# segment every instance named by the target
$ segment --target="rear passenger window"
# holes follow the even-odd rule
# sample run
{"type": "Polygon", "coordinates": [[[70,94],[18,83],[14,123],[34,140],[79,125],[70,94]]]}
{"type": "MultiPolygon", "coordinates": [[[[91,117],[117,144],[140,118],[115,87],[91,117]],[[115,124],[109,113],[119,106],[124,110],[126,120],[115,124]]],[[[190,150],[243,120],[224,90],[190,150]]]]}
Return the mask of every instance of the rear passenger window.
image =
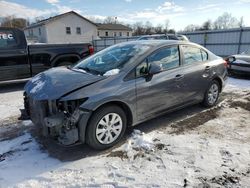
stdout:
{"type": "Polygon", "coordinates": [[[173,46],[175,47],[170,47],[161,49],[154,53],[148,57],[148,63],[151,64],[153,63],[158,65],[160,66],[162,70],[166,70],[178,67],[179,65],[179,51],[177,46],[173,46]]]}
{"type": "Polygon", "coordinates": [[[0,48],[10,48],[16,46],[17,46],[17,42],[14,34],[12,31],[7,31],[9,30],[3,31],[4,30],[0,31],[0,48]]]}
{"type": "Polygon", "coordinates": [[[193,46],[183,45],[182,48],[183,53],[184,57],[184,65],[188,64],[192,64],[193,63],[206,61],[208,58],[208,54],[203,50],[199,48],[193,46]]]}

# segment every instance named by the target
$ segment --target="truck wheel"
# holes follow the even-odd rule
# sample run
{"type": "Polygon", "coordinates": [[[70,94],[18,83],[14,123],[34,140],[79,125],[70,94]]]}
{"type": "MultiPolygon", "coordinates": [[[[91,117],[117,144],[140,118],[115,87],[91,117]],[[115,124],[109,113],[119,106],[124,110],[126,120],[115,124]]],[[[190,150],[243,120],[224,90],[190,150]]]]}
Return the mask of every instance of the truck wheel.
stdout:
{"type": "Polygon", "coordinates": [[[91,118],[87,128],[86,137],[88,145],[95,149],[102,150],[113,146],[119,142],[123,136],[125,132],[127,124],[127,120],[126,115],[122,109],[120,107],[111,105],[113,106],[109,106],[101,108],[95,112],[91,118]]]}
{"type": "Polygon", "coordinates": [[[58,63],[56,67],[62,66],[66,66],[74,64],[71,62],[64,61],[66,62],[62,62],[58,63]]]}
{"type": "Polygon", "coordinates": [[[219,85],[218,81],[214,80],[209,84],[209,86],[205,94],[204,100],[203,101],[203,105],[206,107],[211,107],[215,105],[219,97],[220,89],[220,83],[219,85]]]}

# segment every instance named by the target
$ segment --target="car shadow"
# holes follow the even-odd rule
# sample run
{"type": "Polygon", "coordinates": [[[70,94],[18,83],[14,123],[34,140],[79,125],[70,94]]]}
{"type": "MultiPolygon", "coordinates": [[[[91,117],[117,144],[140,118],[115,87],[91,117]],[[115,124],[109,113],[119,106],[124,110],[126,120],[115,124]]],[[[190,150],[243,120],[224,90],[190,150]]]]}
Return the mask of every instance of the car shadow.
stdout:
{"type": "Polygon", "coordinates": [[[9,92],[22,91],[24,87],[26,82],[19,82],[15,83],[11,83],[5,84],[7,83],[1,83],[0,86],[0,93],[5,93],[9,92]]]}
{"type": "Polygon", "coordinates": [[[138,129],[143,132],[148,133],[169,126],[173,123],[185,118],[201,112],[206,109],[199,104],[197,104],[177,111],[166,114],[132,127],[128,128],[123,139],[115,146],[109,149],[102,151],[95,150],[91,148],[86,144],[82,144],[71,146],[63,146],[59,144],[54,140],[50,138],[45,138],[41,136],[37,130],[33,130],[33,135],[40,144],[41,145],[41,149],[47,151],[50,156],[59,160],[63,162],[72,161],[78,160],[87,157],[94,156],[107,155],[113,150],[119,147],[125,143],[130,136],[134,129],[138,129]]]}

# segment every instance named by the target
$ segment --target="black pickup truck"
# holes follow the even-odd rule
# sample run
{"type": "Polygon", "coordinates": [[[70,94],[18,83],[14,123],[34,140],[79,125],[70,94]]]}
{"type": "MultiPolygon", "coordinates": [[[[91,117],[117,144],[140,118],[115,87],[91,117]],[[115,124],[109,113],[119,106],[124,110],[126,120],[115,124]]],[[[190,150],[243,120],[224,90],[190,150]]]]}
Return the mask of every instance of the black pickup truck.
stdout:
{"type": "Polygon", "coordinates": [[[31,77],[38,73],[43,71],[52,67],[62,66],[72,64],[94,53],[94,50],[92,45],[88,43],[70,44],[41,44],[27,45],[26,39],[23,31],[19,30],[19,29],[0,27],[0,82],[12,80],[23,79],[31,77]]]}

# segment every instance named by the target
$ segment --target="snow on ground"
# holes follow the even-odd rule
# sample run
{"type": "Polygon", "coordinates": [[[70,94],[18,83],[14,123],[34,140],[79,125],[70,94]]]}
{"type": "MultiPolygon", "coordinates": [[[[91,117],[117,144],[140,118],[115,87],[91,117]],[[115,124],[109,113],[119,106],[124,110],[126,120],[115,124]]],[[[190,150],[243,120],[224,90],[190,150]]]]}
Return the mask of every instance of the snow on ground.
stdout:
{"type": "Polygon", "coordinates": [[[25,133],[25,134],[21,136],[14,139],[1,142],[0,153],[0,187],[5,187],[9,185],[13,185],[27,178],[34,177],[38,174],[49,171],[61,164],[57,159],[49,158],[47,153],[41,151],[37,143],[34,139],[29,133],[25,133]]]}
{"type": "Polygon", "coordinates": [[[229,78],[227,81],[227,83],[224,91],[227,92],[236,92],[240,90],[246,90],[250,91],[250,80],[239,79],[235,78],[229,78]]]}
{"type": "Polygon", "coordinates": [[[19,109],[22,108],[23,108],[23,92],[21,91],[11,91],[13,92],[4,93],[0,93],[0,121],[6,119],[7,119],[13,116],[18,116],[20,113],[19,109]]]}
{"type": "MultiPolygon", "coordinates": [[[[0,141],[0,187],[98,187],[215,187],[248,187],[250,183],[250,114],[249,106],[250,100],[250,81],[238,79],[230,78],[225,89],[225,99],[216,107],[212,109],[204,110],[194,115],[180,121],[174,122],[170,125],[145,133],[141,132],[137,126],[133,132],[124,144],[106,153],[98,154],[69,162],[62,162],[55,158],[49,156],[46,150],[42,149],[41,146],[33,136],[27,131],[22,135],[10,140],[0,141]]],[[[29,122],[22,123],[27,126],[29,122]]]]}

